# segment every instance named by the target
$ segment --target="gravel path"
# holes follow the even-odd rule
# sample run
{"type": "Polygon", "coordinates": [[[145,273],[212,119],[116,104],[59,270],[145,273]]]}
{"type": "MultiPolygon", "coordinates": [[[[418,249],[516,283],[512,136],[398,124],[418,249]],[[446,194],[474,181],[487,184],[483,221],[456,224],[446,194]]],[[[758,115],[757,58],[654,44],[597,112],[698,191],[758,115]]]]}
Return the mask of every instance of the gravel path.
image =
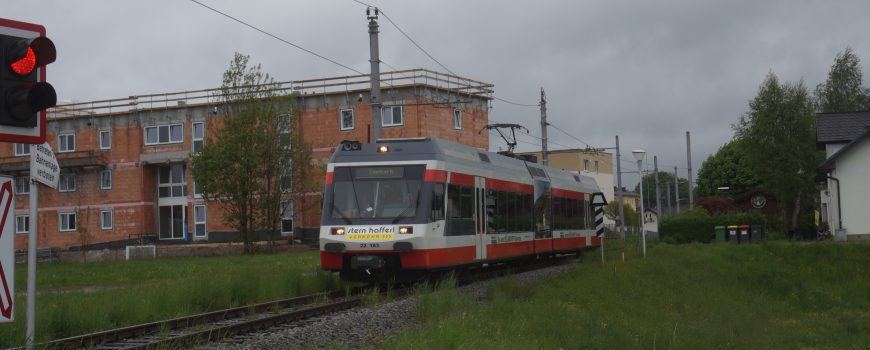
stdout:
{"type": "MultiPolygon", "coordinates": [[[[416,317],[416,300],[412,297],[368,307],[351,310],[318,319],[304,326],[292,328],[278,326],[261,332],[208,345],[206,349],[299,349],[346,348],[358,349],[377,348],[379,344],[408,327],[419,327],[416,317]]],[[[514,275],[519,283],[530,283],[569,271],[575,267],[575,263],[562,265],[514,275]]],[[[473,300],[482,300],[486,295],[489,282],[482,282],[457,288],[457,291],[473,300]]]]}

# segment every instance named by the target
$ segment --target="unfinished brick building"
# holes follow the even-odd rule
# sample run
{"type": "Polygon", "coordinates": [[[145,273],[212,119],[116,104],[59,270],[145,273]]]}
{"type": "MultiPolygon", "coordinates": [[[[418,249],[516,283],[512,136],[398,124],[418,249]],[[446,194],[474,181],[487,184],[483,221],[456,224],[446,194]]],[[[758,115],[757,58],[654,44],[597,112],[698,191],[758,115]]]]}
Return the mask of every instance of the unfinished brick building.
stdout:
{"type": "MultiPolygon", "coordinates": [[[[66,248],[70,247],[120,245],[145,237],[158,243],[221,242],[238,240],[237,233],[223,221],[220,204],[202,200],[189,171],[191,153],[207,142],[220,142],[212,137],[221,119],[217,89],[134,96],[117,99],[65,104],[49,110],[46,134],[62,168],[59,189],[41,186],[39,194],[38,248],[66,248]]],[[[422,69],[381,73],[383,138],[422,137],[440,138],[484,149],[488,148],[488,133],[478,132],[487,124],[492,85],[469,79],[422,69]]],[[[367,76],[360,75],[279,83],[276,87],[285,93],[298,93],[293,124],[312,147],[314,163],[324,164],[341,140],[370,141],[372,118],[367,76]]],[[[0,173],[15,176],[17,197],[15,205],[16,249],[25,249],[29,224],[29,145],[11,144],[0,147],[0,173]]],[[[318,205],[309,205],[312,209],[298,212],[286,211],[282,235],[316,235],[320,214],[318,205]]],[[[320,203],[319,193],[312,193],[305,200],[320,203]]]]}

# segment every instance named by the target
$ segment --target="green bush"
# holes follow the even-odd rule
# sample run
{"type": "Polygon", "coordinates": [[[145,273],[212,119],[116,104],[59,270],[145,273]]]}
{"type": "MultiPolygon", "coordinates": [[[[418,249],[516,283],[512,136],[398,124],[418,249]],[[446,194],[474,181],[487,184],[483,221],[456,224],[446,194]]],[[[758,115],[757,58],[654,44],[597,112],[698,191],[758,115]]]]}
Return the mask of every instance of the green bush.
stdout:
{"type": "Polygon", "coordinates": [[[712,241],[715,237],[714,226],[740,225],[744,224],[753,225],[762,225],[765,231],[770,229],[768,221],[764,215],[757,211],[749,212],[734,212],[711,215],[702,208],[697,208],[692,210],[663,218],[660,227],[660,237],[663,242],[681,244],[695,242],[699,242],[706,243],[712,241]]]}
{"type": "Polygon", "coordinates": [[[714,237],[712,216],[705,210],[701,207],[663,218],[659,226],[659,234],[661,241],[668,243],[676,243],[680,244],[694,242],[710,242],[714,237]]]}

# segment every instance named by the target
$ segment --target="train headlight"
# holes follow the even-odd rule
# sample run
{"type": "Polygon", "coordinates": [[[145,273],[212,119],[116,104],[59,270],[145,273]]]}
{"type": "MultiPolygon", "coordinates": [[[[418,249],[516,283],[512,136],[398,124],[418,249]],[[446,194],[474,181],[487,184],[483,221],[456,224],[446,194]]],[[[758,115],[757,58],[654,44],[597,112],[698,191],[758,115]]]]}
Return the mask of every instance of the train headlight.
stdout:
{"type": "Polygon", "coordinates": [[[344,235],[345,233],[345,229],[341,227],[335,227],[331,228],[331,234],[334,235],[344,235]]]}
{"type": "Polygon", "coordinates": [[[399,227],[399,233],[402,234],[412,234],[413,232],[413,227],[409,226],[401,226],[403,227],[399,227]]]}
{"type": "Polygon", "coordinates": [[[379,153],[384,153],[389,152],[389,148],[390,147],[383,145],[377,148],[379,153]]]}

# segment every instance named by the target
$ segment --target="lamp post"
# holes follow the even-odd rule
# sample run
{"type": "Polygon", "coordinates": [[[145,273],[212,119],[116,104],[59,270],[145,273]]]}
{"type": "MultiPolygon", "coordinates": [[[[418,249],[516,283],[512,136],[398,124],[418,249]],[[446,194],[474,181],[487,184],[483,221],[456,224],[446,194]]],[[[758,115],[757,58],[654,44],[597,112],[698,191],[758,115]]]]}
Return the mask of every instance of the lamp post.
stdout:
{"type": "Polygon", "coordinates": [[[639,221],[642,243],[642,251],[644,258],[646,255],[646,245],[644,224],[643,199],[643,177],[642,166],[643,160],[645,156],[645,150],[639,149],[631,151],[638,164],[638,169],[640,176],[640,182],[639,186],[640,194],[640,221],[639,221]]]}

